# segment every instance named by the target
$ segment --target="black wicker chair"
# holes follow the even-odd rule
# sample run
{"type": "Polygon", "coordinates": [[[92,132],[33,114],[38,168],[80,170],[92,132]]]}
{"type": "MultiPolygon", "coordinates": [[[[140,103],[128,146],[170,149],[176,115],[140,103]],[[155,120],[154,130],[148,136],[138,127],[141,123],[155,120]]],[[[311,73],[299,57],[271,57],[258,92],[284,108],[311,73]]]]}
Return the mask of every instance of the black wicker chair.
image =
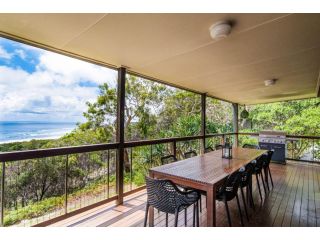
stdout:
{"type": "Polygon", "coordinates": [[[247,209],[247,205],[246,202],[250,203],[254,210],[254,207],[255,209],[252,193],[252,175],[254,170],[254,166],[252,163],[248,163],[245,167],[243,167],[239,170],[240,176],[240,188],[243,202],[246,215],[248,222],[249,220],[247,209]],[[246,188],[247,202],[245,199],[244,193],[243,189],[246,188]]]}
{"type": "Polygon", "coordinates": [[[205,147],[204,153],[208,153],[214,151],[212,147],[207,147],[206,149],[205,147]]]}
{"type": "Polygon", "coordinates": [[[251,144],[244,144],[243,147],[244,148],[258,149],[259,149],[261,148],[257,145],[251,144]]]}
{"type": "Polygon", "coordinates": [[[184,153],[184,157],[185,159],[190,158],[196,156],[197,156],[197,155],[196,151],[192,150],[189,151],[184,153]]]}
{"type": "Polygon", "coordinates": [[[261,203],[263,200],[260,186],[259,177],[259,175],[262,181],[263,187],[266,194],[266,189],[262,172],[263,168],[263,162],[264,162],[267,155],[264,154],[255,160],[254,160],[251,162],[254,166],[253,176],[254,174],[256,177],[257,184],[261,200],[261,203]]]}
{"type": "Polygon", "coordinates": [[[167,164],[174,162],[178,161],[177,160],[177,158],[173,155],[169,155],[161,157],[161,163],[162,165],[167,164]]]}
{"type": "Polygon", "coordinates": [[[219,201],[223,201],[225,205],[226,210],[229,224],[229,226],[232,226],[231,221],[229,209],[228,205],[228,201],[230,201],[236,198],[240,217],[242,227],[243,225],[244,227],[241,209],[238,194],[238,190],[240,183],[240,176],[239,172],[235,172],[227,177],[225,181],[220,188],[217,189],[216,195],[216,199],[219,201]]]}
{"type": "Polygon", "coordinates": [[[267,156],[264,158],[263,159],[263,166],[265,178],[266,184],[269,191],[270,191],[269,185],[269,181],[268,180],[270,176],[271,183],[273,188],[274,186],[273,181],[271,173],[269,166],[271,161],[272,155],[273,157],[274,150],[270,150],[267,152],[267,156]]]}
{"type": "Polygon", "coordinates": [[[146,226],[147,222],[149,207],[151,206],[160,211],[166,213],[166,226],[168,226],[168,214],[175,214],[175,219],[174,226],[177,227],[178,223],[178,217],[180,211],[185,210],[185,226],[187,222],[186,210],[189,206],[194,205],[193,214],[193,226],[199,226],[199,211],[198,202],[200,195],[198,191],[193,190],[184,192],[179,190],[177,186],[170,180],[163,180],[146,177],[147,200],[145,216],[144,222],[144,226],[146,226]]]}

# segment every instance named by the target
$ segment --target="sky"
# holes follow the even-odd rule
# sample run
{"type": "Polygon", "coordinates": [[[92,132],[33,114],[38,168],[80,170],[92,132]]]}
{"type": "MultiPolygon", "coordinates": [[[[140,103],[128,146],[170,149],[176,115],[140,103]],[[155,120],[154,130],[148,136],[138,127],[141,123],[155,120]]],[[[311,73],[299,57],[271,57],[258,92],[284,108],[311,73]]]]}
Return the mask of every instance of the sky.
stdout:
{"type": "Polygon", "coordinates": [[[106,82],[112,86],[116,85],[117,72],[113,70],[44,50],[2,38],[0,38],[0,121],[28,121],[71,122],[84,122],[83,113],[87,108],[85,102],[94,102],[99,92],[98,86],[106,82]]]}

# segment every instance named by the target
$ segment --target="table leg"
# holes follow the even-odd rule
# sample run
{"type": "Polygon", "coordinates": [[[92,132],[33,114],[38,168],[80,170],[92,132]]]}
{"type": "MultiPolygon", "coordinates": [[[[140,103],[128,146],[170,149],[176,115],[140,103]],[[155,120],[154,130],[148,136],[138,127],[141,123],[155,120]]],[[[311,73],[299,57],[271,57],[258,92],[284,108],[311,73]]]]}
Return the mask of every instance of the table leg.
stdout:
{"type": "Polygon", "coordinates": [[[207,194],[207,225],[208,227],[212,227],[216,226],[216,203],[215,188],[214,186],[209,188],[208,187],[207,194]]]}

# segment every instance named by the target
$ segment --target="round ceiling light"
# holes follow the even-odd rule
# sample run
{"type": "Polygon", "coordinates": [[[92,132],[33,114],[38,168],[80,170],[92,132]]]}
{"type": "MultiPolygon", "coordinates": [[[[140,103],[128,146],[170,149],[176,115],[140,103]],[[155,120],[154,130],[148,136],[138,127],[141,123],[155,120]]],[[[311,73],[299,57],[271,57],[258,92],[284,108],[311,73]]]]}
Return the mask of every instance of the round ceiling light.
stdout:
{"type": "Polygon", "coordinates": [[[230,34],[231,30],[232,27],[230,23],[226,21],[220,21],[212,25],[209,29],[211,38],[215,40],[219,40],[220,39],[225,38],[230,34]]]}
{"type": "Polygon", "coordinates": [[[265,86],[271,86],[275,84],[277,79],[269,79],[264,81],[265,86]]]}

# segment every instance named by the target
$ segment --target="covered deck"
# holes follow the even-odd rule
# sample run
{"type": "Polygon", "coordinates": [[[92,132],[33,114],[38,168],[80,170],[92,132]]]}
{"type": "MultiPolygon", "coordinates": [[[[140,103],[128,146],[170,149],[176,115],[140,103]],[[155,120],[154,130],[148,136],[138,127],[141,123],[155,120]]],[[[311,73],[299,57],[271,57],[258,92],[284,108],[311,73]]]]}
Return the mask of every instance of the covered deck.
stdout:
{"type": "MultiPolygon", "coordinates": [[[[300,163],[289,161],[286,165],[275,164],[271,164],[271,169],[274,181],[274,186],[266,196],[263,191],[264,201],[261,203],[257,189],[254,189],[254,201],[256,205],[256,210],[249,209],[249,221],[245,221],[245,226],[252,227],[311,227],[320,226],[320,167],[318,164],[300,163]]],[[[141,190],[124,198],[124,202],[121,206],[114,203],[109,203],[92,209],[48,226],[61,227],[142,227],[145,213],[146,194],[146,190],[141,190]]],[[[222,227],[228,226],[226,211],[222,202],[217,205],[217,226],[222,227]]],[[[230,208],[233,226],[241,226],[235,201],[231,201],[230,208]]],[[[155,226],[165,227],[165,214],[155,211],[155,226]]],[[[200,220],[200,226],[206,226],[206,217],[205,198],[203,198],[202,210],[200,220]]],[[[188,219],[187,226],[192,227],[192,209],[188,209],[188,219]]],[[[184,227],[184,219],[183,212],[181,212],[178,226],[184,227]]],[[[173,226],[174,219],[173,216],[169,216],[169,226],[173,226]]]]}
{"type": "MultiPolygon", "coordinates": [[[[72,146],[48,149],[38,149],[27,151],[0,153],[1,171],[0,201],[1,207],[0,225],[4,226],[5,210],[6,184],[15,181],[15,175],[10,179],[5,174],[8,168],[19,168],[19,162],[24,161],[30,163],[30,167],[37,161],[53,162],[59,157],[63,167],[58,170],[63,190],[53,216],[47,215],[27,224],[38,226],[137,226],[142,226],[145,213],[146,191],[143,186],[132,186],[132,157],[130,165],[130,173],[125,171],[125,154],[129,155],[134,148],[146,147],[152,163],[152,146],[163,144],[176,156],[179,142],[196,141],[199,147],[199,154],[203,153],[210,138],[222,143],[228,135],[233,138],[234,146],[241,146],[239,135],[248,135],[257,137],[257,133],[240,133],[239,128],[239,106],[320,97],[320,82],[319,71],[320,53],[319,14],[128,14],[0,14],[0,36],[116,70],[118,74],[116,108],[116,142],[81,146],[72,146]],[[200,96],[201,122],[200,135],[135,141],[126,141],[125,136],[126,78],[128,74],[188,91],[200,96]],[[85,191],[76,196],[71,193],[68,159],[70,155],[78,159],[85,155],[87,159],[101,157],[105,164],[96,172],[106,174],[108,179],[98,196],[88,200],[85,191]],[[206,131],[206,101],[209,97],[231,103],[233,115],[233,131],[228,133],[211,134],[206,131]],[[210,26],[222,19],[232,27],[232,32],[228,38],[220,40],[212,39],[208,30],[210,26]],[[267,86],[266,80],[275,83],[272,87],[267,86]],[[110,168],[114,175],[110,177],[110,168]]],[[[318,153],[319,136],[291,136],[298,142],[307,141],[311,153],[309,163],[303,162],[301,156],[296,156],[292,140],[287,139],[286,157],[290,159],[286,165],[271,164],[274,185],[261,203],[254,180],[254,201],[256,205],[255,211],[249,210],[250,220],[245,222],[245,226],[320,226],[320,169],[318,153]],[[300,161],[289,161],[295,159],[300,161]]],[[[217,226],[228,226],[224,203],[217,203],[217,226]]],[[[233,226],[240,226],[236,205],[233,200],[230,206],[233,226]]],[[[155,212],[155,226],[165,226],[164,214],[155,212]]],[[[206,218],[205,197],[203,201],[200,222],[200,226],[206,226],[206,218]]],[[[192,226],[192,214],[188,214],[187,226],[192,226]]],[[[180,216],[179,226],[184,226],[184,218],[180,216]]],[[[169,217],[169,226],[173,225],[173,216],[169,217]]]]}

